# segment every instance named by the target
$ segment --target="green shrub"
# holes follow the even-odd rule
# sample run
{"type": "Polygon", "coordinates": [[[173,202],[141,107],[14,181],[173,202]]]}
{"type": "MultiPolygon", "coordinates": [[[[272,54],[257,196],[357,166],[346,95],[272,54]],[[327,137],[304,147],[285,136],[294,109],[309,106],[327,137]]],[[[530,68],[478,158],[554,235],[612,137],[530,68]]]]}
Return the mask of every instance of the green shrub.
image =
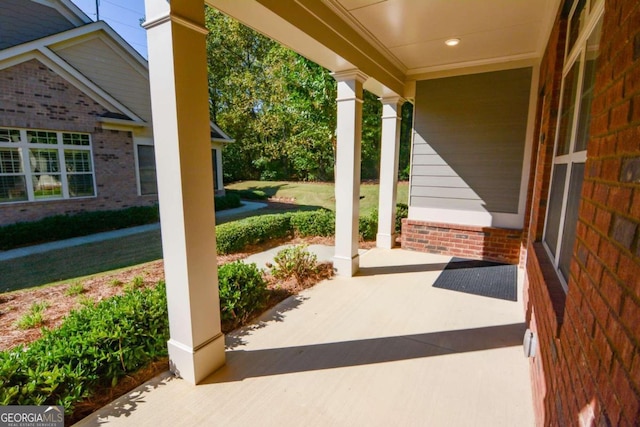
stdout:
{"type": "Polygon", "coordinates": [[[148,207],[132,207],[116,211],[107,211],[87,212],[70,215],[57,215],[33,222],[22,222],[0,227],[0,250],[8,250],[16,247],[86,235],[106,231],[159,222],[159,214],[157,205],[148,207]]]}
{"type": "Polygon", "coordinates": [[[109,387],[115,385],[120,378],[145,366],[152,361],[167,355],[168,326],[165,287],[161,281],[156,288],[126,292],[122,295],[110,298],[70,313],[59,328],[54,330],[44,330],[42,338],[32,343],[26,348],[20,347],[0,353],[0,405],[63,405],[67,414],[71,413],[75,404],[88,397],[99,387],[109,387]]]}
{"type": "Polygon", "coordinates": [[[138,289],[143,287],[144,285],[144,279],[140,276],[135,276],[125,287],[125,289],[138,289]]]}
{"type": "Polygon", "coordinates": [[[292,247],[286,248],[278,252],[274,258],[274,265],[271,270],[272,275],[279,279],[287,279],[294,277],[298,285],[303,286],[308,279],[317,272],[317,256],[307,250],[307,245],[297,245],[292,247]]]}
{"type": "Polygon", "coordinates": [[[69,286],[65,291],[65,295],[70,296],[76,296],[81,294],[85,292],[85,290],[84,286],[81,282],[77,282],[70,285],[69,286]]]}
{"type": "Polygon", "coordinates": [[[15,322],[15,326],[19,329],[23,330],[36,328],[44,325],[46,320],[43,313],[49,307],[49,303],[45,301],[33,303],[28,312],[22,316],[15,322]]]}
{"type": "Polygon", "coordinates": [[[261,273],[257,268],[255,264],[246,264],[241,261],[221,265],[218,270],[220,303],[221,317],[223,321],[228,322],[239,323],[245,320],[254,312],[264,306],[267,295],[266,283],[261,273]]]}
{"type": "Polygon", "coordinates": [[[302,237],[315,236],[333,236],[335,232],[335,213],[329,210],[321,209],[322,210],[310,211],[302,211],[291,215],[291,224],[296,234],[297,235],[302,237]]]}
{"type": "Polygon", "coordinates": [[[367,241],[375,240],[377,235],[378,221],[378,212],[376,208],[368,215],[359,217],[359,235],[362,240],[367,241]]]}
{"type": "Polygon", "coordinates": [[[402,219],[407,218],[408,216],[408,205],[402,203],[398,203],[396,206],[395,233],[399,234],[401,233],[402,225],[402,219]]]}
{"type": "Polygon", "coordinates": [[[229,193],[222,196],[215,196],[215,202],[214,206],[216,212],[240,207],[242,205],[240,197],[237,194],[229,193]]]}
{"type": "Polygon", "coordinates": [[[228,194],[232,194],[236,195],[242,199],[251,200],[264,200],[268,199],[269,195],[261,190],[241,190],[229,189],[225,191],[228,194]]]}
{"type": "Polygon", "coordinates": [[[251,217],[240,220],[222,224],[216,227],[217,251],[218,254],[227,254],[241,251],[248,246],[262,243],[273,239],[291,236],[292,232],[290,221],[291,214],[275,214],[251,217]]]}

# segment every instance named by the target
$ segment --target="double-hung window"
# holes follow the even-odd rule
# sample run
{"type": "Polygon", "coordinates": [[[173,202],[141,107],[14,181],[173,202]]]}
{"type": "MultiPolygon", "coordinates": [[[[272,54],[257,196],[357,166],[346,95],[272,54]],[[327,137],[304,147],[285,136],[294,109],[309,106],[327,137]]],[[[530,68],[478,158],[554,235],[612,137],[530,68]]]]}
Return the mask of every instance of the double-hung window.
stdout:
{"type": "Polygon", "coordinates": [[[585,168],[587,143],[589,138],[590,115],[595,79],[596,64],[600,51],[600,38],[604,5],[602,0],[575,0],[570,13],[567,34],[567,52],[563,69],[560,112],[558,122],[545,228],[543,240],[546,248],[565,286],[569,279],[569,269],[574,247],[580,198],[585,168]]]}
{"type": "Polygon", "coordinates": [[[84,133],[62,132],[30,129],[0,128],[0,203],[66,199],[84,197],[92,197],[96,194],[90,135],[84,133]]]}

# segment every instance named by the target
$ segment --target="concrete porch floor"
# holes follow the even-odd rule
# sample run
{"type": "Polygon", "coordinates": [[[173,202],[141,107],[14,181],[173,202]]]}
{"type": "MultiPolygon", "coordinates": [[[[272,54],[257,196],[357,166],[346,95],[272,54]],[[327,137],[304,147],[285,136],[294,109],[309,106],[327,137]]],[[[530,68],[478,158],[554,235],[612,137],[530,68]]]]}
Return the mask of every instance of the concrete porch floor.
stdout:
{"type": "Polygon", "coordinates": [[[521,348],[525,328],[520,280],[517,303],[438,289],[431,286],[450,258],[401,250],[374,249],[361,256],[361,274],[353,278],[336,278],[322,283],[294,298],[290,298],[264,315],[254,324],[227,336],[227,365],[196,387],[167,375],[156,378],[81,421],[78,426],[114,425],[155,426],[529,426],[534,424],[528,365],[521,348]]]}

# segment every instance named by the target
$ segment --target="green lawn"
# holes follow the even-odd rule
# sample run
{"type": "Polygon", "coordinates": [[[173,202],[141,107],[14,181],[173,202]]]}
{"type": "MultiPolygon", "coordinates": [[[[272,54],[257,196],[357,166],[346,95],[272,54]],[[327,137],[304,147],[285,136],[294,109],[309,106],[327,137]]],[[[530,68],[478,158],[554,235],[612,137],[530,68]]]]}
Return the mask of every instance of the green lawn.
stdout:
{"type": "MultiPolygon", "coordinates": [[[[279,181],[243,181],[224,186],[228,189],[241,190],[261,190],[272,197],[287,198],[291,198],[295,199],[295,203],[302,206],[309,206],[322,207],[335,210],[334,183],[295,182],[279,181]]],[[[367,184],[363,183],[360,187],[360,195],[364,196],[360,201],[360,211],[361,215],[365,215],[378,206],[378,184],[367,184]]],[[[407,203],[408,197],[408,182],[400,182],[398,185],[398,195],[397,199],[398,203],[407,203]]]]}

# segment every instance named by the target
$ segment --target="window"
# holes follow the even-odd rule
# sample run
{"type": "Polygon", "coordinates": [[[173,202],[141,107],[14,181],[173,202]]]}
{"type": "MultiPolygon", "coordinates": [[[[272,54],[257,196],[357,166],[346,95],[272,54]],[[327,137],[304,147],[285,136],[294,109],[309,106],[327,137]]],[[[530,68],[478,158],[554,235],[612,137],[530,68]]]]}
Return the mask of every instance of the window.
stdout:
{"type": "MultiPolygon", "coordinates": [[[[137,151],[138,174],[140,193],[142,195],[153,195],[158,194],[155,156],[154,145],[149,145],[137,144],[137,151]]],[[[217,175],[217,162],[218,150],[212,148],[213,180],[213,187],[214,191],[218,189],[217,175]]]]}
{"type": "Polygon", "coordinates": [[[0,128],[0,203],[5,203],[29,201],[54,200],[95,196],[95,183],[90,138],[89,134],[25,129],[14,129],[0,128]]]}
{"type": "Polygon", "coordinates": [[[570,16],[567,43],[569,49],[563,69],[563,77],[560,110],[548,203],[548,207],[543,242],[565,286],[569,278],[569,269],[574,246],[580,198],[585,168],[587,143],[589,138],[590,115],[595,79],[596,61],[600,53],[600,39],[603,7],[589,9],[589,0],[575,0],[570,16]]]}
{"type": "Polygon", "coordinates": [[[138,161],[138,165],[140,188],[140,194],[143,195],[157,194],[157,188],[156,169],[154,147],[151,145],[137,145],[138,161]]]}

